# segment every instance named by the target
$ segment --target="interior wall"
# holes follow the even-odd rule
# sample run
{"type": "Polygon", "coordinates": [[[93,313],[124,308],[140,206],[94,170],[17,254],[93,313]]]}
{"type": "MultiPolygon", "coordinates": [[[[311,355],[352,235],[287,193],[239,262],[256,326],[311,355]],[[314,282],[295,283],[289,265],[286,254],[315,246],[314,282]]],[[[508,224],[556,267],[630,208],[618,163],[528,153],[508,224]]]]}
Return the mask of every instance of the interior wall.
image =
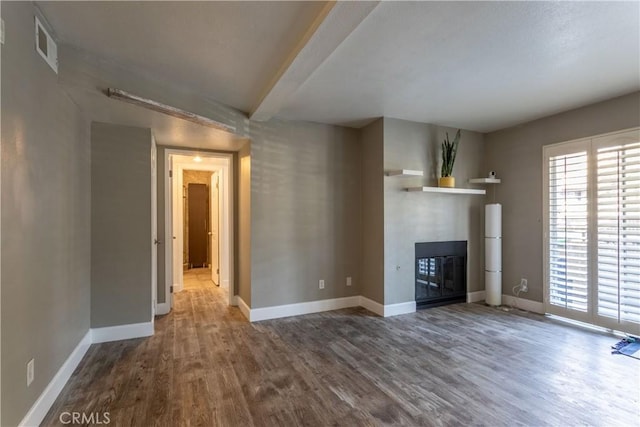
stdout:
{"type": "MultiPolygon", "coordinates": [[[[391,304],[415,301],[415,242],[467,240],[467,292],[484,290],[483,243],[483,206],[487,201],[485,196],[412,192],[404,191],[408,186],[437,186],[440,164],[440,147],[446,132],[453,138],[457,129],[448,128],[396,119],[384,118],[384,170],[411,169],[424,171],[424,177],[410,178],[384,177],[384,304],[391,304]]],[[[484,137],[480,133],[463,130],[453,171],[456,181],[456,187],[470,187],[468,179],[487,175],[483,168],[484,137]]]]}
{"type": "Polygon", "coordinates": [[[151,174],[151,130],[147,129],[93,122],[91,127],[91,324],[93,328],[149,322],[152,318],[151,307],[151,174]]]}
{"type": "Polygon", "coordinates": [[[360,295],[384,305],[384,276],[385,272],[384,263],[384,170],[383,166],[384,140],[384,119],[379,119],[360,130],[361,174],[361,265],[361,280],[359,284],[360,295]]]}
{"type": "Polygon", "coordinates": [[[251,307],[255,308],[358,295],[360,257],[360,147],[357,130],[311,123],[271,120],[263,123],[250,122],[251,149],[251,307]],[[346,287],[347,276],[352,277],[353,286],[346,287]],[[325,279],[325,289],[319,289],[319,279],[325,279]]]}
{"type": "Polygon", "coordinates": [[[251,189],[251,143],[247,143],[239,152],[236,158],[237,162],[234,168],[236,176],[236,186],[237,190],[234,195],[234,199],[237,215],[234,221],[236,241],[235,248],[235,258],[236,262],[235,279],[237,293],[247,305],[251,306],[252,302],[251,288],[252,284],[251,279],[251,265],[252,261],[251,234],[252,230],[251,225],[252,220],[251,189]]]}
{"type": "Polygon", "coordinates": [[[165,196],[164,192],[165,180],[165,148],[161,146],[157,146],[157,172],[156,176],[157,198],[157,229],[156,231],[157,239],[160,243],[156,245],[157,257],[157,284],[156,299],[158,304],[166,303],[166,296],[165,287],[166,283],[165,256],[166,245],[172,243],[172,236],[166,236],[165,231],[165,196]]]}
{"type": "Polygon", "coordinates": [[[56,75],[34,50],[34,15],[36,11],[32,2],[2,2],[2,14],[5,24],[6,40],[1,49],[2,73],[1,128],[1,210],[2,355],[1,376],[2,416],[0,424],[4,426],[17,426],[90,327],[90,172],[88,123],[76,106],[59,87],[56,75]],[[26,364],[32,357],[35,361],[35,381],[26,387],[26,364]]]}
{"type": "Polygon", "coordinates": [[[495,170],[502,183],[496,186],[496,201],[503,204],[503,293],[512,295],[512,287],[519,283],[521,276],[528,279],[529,292],[519,297],[539,302],[543,302],[543,288],[542,181],[543,177],[542,146],[640,126],[640,91],[631,94],[491,133],[486,135],[485,170],[495,170]]]}

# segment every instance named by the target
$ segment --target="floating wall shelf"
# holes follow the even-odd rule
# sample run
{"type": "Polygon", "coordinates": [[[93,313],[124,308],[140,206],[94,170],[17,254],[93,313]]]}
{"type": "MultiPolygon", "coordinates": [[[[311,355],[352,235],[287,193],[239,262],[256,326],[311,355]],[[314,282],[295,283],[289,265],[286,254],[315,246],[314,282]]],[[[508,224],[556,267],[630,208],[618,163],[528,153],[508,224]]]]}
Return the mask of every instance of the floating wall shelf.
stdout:
{"type": "Polygon", "coordinates": [[[501,183],[501,180],[496,178],[472,178],[474,179],[469,179],[469,183],[476,184],[497,184],[501,183]]]}
{"type": "Polygon", "coordinates": [[[428,187],[424,186],[422,187],[412,187],[406,188],[406,191],[413,192],[421,192],[442,193],[457,194],[480,195],[485,195],[487,190],[481,189],[455,188],[435,187],[428,187]]]}
{"type": "Polygon", "coordinates": [[[388,176],[401,177],[421,177],[424,175],[423,171],[419,170],[417,170],[399,169],[401,170],[389,170],[384,173],[388,176]]]}

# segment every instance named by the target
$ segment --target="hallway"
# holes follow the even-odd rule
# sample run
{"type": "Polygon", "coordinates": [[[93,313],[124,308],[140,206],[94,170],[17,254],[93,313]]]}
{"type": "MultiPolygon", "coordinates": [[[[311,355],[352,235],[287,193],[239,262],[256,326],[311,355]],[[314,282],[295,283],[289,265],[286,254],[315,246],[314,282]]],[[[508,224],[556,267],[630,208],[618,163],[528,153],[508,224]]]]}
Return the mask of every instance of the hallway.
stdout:
{"type": "Polygon", "coordinates": [[[504,312],[479,304],[461,304],[438,307],[403,316],[379,318],[361,307],[250,324],[236,307],[228,307],[223,290],[206,282],[205,274],[195,273],[205,279],[175,295],[174,312],[156,319],[156,332],[153,337],[93,345],[43,421],[43,425],[61,425],[59,418],[64,412],[109,413],[112,426],[243,426],[477,425],[627,425],[637,418],[640,380],[629,373],[637,372],[637,359],[610,354],[610,347],[618,338],[558,323],[538,315],[521,312],[504,312]]]}

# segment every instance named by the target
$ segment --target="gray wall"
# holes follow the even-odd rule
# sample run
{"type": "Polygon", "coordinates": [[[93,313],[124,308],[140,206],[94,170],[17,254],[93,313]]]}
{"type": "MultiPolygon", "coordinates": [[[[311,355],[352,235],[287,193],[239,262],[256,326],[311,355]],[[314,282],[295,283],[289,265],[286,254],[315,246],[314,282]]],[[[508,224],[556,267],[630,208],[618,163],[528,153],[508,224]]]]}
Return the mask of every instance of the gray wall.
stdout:
{"type": "Polygon", "coordinates": [[[166,245],[172,243],[172,238],[165,235],[165,196],[164,192],[165,176],[165,147],[157,146],[157,199],[157,238],[161,243],[156,245],[157,257],[157,293],[156,295],[157,303],[166,303],[166,297],[165,292],[166,288],[165,255],[166,245]]]}
{"type": "MultiPolygon", "coordinates": [[[[439,173],[440,145],[447,131],[453,137],[457,129],[443,128],[433,125],[394,119],[384,118],[384,170],[409,169],[424,170],[425,178],[384,177],[384,304],[390,304],[415,301],[415,242],[462,240],[468,241],[468,254],[467,275],[468,293],[484,289],[483,262],[483,227],[483,207],[486,201],[484,196],[405,192],[405,188],[411,186],[437,186],[436,177],[439,173]]],[[[469,187],[468,179],[486,175],[482,169],[483,154],[485,145],[483,135],[475,132],[463,131],[453,172],[456,179],[456,187],[469,187]]]]}
{"type": "Polygon", "coordinates": [[[340,127],[309,123],[272,120],[265,123],[250,122],[251,149],[251,307],[255,308],[349,296],[358,294],[360,258],[360,147],[357,131],[340,127]],[[318,279],[325,279],[325,290],[318,290],[318,279]],[[347,276],[352,276],[353,286],[345,286],[347,276]]]}
{"type": "Polygon", "coordinates": [[[542,196],[542,147],[545,145],[640,126],[640,91],[632,94],[541,119],[511,128],[487,134],[486,139],[485,170],[495,170],[503,182],[496,186],[496,201],[503,204],[503,293],[512,295],[512,287],[519,283],[521,277],[528,278],[529,292],[519,296],[539,302],[543,302],[542,196]]]}
{"type": "Polygon", "coordinates": [[[4,426],[17,425],[88,330],[90,325],[90,196],[89,128],[78,109],[58,86],[57,77],[34,49],[34,8],[32,3],[2,2],[2,14],[6,28],[6,43],[1,47],[2,63],[1,205],[2,287],[2,367],[2,417],[0,424],[4,426]],[[26,386],[26,362],[35,358],[35,380],[30,387],[26,386]]]}
{"type": "Polygon", "coordinates": [[[361,226],[361,282],[359,288],[361,295],[384,305],[384,172],[383,163],[384,145],[383,119],[379,119],[360,130],[361,170],[361,201],[362,205],[361,226]]]}
{"type": "Polygon", "coordinates": [[[233,219],[236,230],[235,258],[236,270],[235,278],[237,293],[247,305],[251,306],[251,232],[251,220],[252,216],[251,205],[251,144],[247,143],[240,151],[237,156],[238,162],[234,167],[236,172],[236,186],[237,190],[235,195],[237,200],[236,205],[237,216],[233,219]]]}
{"type": "Polygon", "coordinates": [[[91,322],[92,328],[147,322],[151,320],[151,178],[151,130],[146,129],[93,122],[91,126],[91,322]]]}

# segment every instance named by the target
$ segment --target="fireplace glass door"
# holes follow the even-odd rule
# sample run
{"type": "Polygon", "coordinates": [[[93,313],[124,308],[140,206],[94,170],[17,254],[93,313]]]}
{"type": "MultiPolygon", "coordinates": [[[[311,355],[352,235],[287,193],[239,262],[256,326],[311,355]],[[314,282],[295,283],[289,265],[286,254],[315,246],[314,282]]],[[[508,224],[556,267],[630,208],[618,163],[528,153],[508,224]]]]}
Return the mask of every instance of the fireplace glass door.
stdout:
{"type": "Polygon", "coordinates": [[[445,241],[443,242],[419,242],[415,244],[415,292],[416,308],[422,308],[466,301],[466,271],[467,241],[445,241]]]}

